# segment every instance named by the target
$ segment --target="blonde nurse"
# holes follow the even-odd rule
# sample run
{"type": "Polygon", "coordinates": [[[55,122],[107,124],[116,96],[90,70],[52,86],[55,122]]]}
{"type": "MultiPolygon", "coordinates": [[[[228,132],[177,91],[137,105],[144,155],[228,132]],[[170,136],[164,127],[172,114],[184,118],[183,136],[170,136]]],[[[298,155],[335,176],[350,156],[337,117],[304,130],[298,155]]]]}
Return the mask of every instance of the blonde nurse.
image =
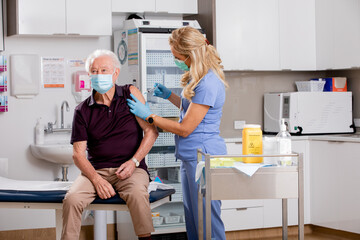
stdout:
{"type": "MultiPolygon", "coordinates": [[[[160,84],[156,83],[155,86],[154,96],[160,97],[168,100],[180,109],[180,118],[178,122],[163,118],[152,113],[147,104],[143,104],[132,95],[133,100],[128,99],[128,104],[131,112],[137,116],[158,127],[175,134],[176,152],[175,151],[176,158],[181,160],[181,177],[184,205],[185,217],[188,239],[194,240],[198,239],[198,222],[197,185],[195,179],[195,173],[197,162],[197,148],[207,153],[219,155],[226,154],[226,149],[224,141],[219,135],[219,127],[222,115],[222,108],[225,101],[225,88],[227,85],[225,81],[220,58],[216,50],[197,29],[189,27],[183,27],[172,32],[169,41],[170,47],[175,59],[175,64],[181,69],[185,71],[182,77],[181,82],[183,89],[181,96],[172,93],[171,90],[160,84]]],[[[212,239],[220,240],[225,238],[225,234],[224,225],[220,217],[221,201],[212,201],[212,239]]]]}

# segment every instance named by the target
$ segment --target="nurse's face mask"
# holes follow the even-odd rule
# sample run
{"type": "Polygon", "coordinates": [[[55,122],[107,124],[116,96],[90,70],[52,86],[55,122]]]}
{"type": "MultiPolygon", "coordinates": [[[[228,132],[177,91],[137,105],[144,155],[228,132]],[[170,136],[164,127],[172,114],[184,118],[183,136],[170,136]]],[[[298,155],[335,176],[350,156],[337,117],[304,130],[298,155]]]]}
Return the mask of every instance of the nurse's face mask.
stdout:
{"type": "Polygon", "coordinates": [[[113,69],[106,67],[101,67],[103,68],[95,69],[91,69],[91,77],[90,75],[91,80],[91,84],[94,89],[101,94],[103,94],[110,90],[113,86],[113,74],[116,72],[111,70],[113,69]]]}
{"type": "Polygon", "coordinates": [[[176,59],[176,57],[174,61],[177,67],[184,71],[189,71],[189,67],[187,66],[185,62],[189,57],[189,55],[184,61],[182,60],[176,59]]]}

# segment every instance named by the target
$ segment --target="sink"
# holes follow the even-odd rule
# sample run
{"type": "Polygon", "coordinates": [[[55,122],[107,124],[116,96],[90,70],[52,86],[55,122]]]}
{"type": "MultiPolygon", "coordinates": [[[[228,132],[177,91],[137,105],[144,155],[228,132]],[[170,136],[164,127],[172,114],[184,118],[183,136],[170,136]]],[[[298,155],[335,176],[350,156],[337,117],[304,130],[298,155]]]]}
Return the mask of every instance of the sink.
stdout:
{"type": "Polygon", "coordinates": [[[74,163],[72,158],[73,154],[73,147],[71,144],[65,143],[61,144],[57,144],[53,143],[55,144],[46,144],[40,145],[32,144],[30,145],[31,151],[34,156],[34,157],[45,160],[55,163],[63,165],[69,165],[74,163]]]}

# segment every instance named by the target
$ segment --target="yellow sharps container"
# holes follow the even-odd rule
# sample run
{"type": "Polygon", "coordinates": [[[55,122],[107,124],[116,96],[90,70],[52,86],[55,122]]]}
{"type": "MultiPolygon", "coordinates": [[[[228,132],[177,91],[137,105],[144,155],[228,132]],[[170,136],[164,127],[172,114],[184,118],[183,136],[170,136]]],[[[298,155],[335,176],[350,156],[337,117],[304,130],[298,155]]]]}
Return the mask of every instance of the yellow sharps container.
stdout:
{"type": "MultiPolygon", "coordinates": [[[[242,132],[242,145],[243,155],[262,155],[262,131],[260,125],[254,124],[246,124],[242,132]]],[[[259,163],[263,162],[263,158],[261,157],[244,157],[243,162],[246,163],[259,163]]]]}

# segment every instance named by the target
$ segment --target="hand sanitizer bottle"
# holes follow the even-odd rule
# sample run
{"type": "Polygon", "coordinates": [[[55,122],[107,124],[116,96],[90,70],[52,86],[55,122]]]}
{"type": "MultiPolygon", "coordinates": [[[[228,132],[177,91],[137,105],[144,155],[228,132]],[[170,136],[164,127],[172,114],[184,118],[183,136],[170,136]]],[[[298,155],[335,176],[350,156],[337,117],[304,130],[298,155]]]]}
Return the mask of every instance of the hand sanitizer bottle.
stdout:
{"type": "Polygon", "coordinates": [[[44,144],[44,125],[43,125],[40,117],[39,119],[38,117],[37,122],[35,129],[35,144],[40,145],[40,144],[44,144]]]}
{"type": "MultiPolygon", "coordinates": [[[[280,130],[280,131],[276,136],[278,144],[278,148],[279,154],[290,154],[292,153],[291,146],[291,136],[289,132],[287,130],[284,119],[281,119],[280,130]]],[[[279,165],[284,166],[288,166],[292,165],[292,161],[291,157],[280,157],[278,163],[279,165]]]]}

